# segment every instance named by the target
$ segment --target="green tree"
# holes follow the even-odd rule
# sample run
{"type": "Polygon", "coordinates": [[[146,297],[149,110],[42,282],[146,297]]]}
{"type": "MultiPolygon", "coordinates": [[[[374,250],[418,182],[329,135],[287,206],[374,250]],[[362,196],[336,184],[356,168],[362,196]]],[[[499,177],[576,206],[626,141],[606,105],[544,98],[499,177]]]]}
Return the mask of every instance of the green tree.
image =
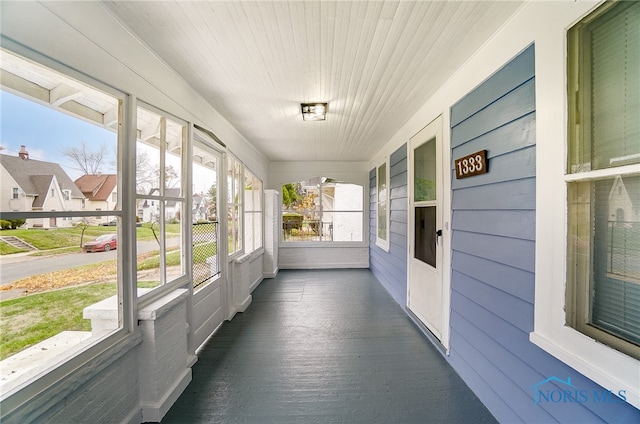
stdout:
{"type": "Polygon", "coordinates": [[[291,182],[282,186],[282,199],[283,205],[288,208],[291,204],[297,202],[298,198],[296,191],[296,187],[291,182]]]}

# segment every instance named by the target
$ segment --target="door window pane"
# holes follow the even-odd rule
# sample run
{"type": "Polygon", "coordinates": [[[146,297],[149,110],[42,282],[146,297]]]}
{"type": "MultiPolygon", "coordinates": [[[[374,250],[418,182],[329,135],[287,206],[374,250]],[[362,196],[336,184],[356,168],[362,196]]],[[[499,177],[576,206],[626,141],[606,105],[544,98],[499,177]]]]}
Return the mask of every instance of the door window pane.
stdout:
{"type": "Polygon", "coordinates": [[[432,139],[414,150],[414,198],[415,202],[436,200],[436,140],[432,139]]]}
{"type": "Polygon", "coordinates": [[[433,267],[436,267],[436,206],[429,206],[427,207],[415,207],[415,258],[424,262],[433,267]]]}

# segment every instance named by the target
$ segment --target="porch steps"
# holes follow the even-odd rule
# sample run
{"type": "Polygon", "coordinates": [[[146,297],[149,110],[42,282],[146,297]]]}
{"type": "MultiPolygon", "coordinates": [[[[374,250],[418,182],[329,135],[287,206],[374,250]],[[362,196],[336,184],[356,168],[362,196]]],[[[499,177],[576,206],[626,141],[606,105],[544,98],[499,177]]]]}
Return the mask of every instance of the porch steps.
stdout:
{"type": "Polygon", "coordinates": [[[2,236],[0,239],[1,240],[14,247],[18,249],[20,249],[30,251],[38,250],[37,248],[21,239],[17,237],[13,236],[2,236]]]}

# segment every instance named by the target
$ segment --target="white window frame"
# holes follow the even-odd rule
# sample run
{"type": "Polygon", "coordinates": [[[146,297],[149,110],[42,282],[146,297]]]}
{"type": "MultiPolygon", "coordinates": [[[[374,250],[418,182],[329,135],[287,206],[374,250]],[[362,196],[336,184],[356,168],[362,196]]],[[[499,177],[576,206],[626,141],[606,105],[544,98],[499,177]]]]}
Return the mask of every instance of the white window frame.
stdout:
{"type": "MultiPolygon", "coordinates": [[[[113,353],[128,349],[140,343],[140,337],[131,337],[137,325],[134,312],[135,304],[132,294],[133,290],[123,276],[128,272],[127,261],[122,259],[127,257],[129,250],[124,242],[118,246],[118,281],[120,325],[116,330],[88,343],[81,344],[58,357],[56,363],[32,378],[12,389],[1,394],[3,413],[7,414],[23,405],[25,397],[48,390],[65,377],[75,373],[76,377],[87,374],[86,364],[91,363],[93,369],[101,364],[106,364],[112,361],[113,353]]],[[[49,58],[3,38],[3,49],[33,62],[112,96],[122,102],[120,117],[124,127],[124,117],[130,112],[135,101],[132,96],[127,95],[82,73],[76,71],[49,58]]],[[[66,219],[112,215],[121,217],[125,220],[130,219],[131,215],[125,206],[116,211],[103,212],[97,211],[14,211],[3,213],[7,218],[47,219],[52,218],[61,218],[66,219]]],[[[128,163],[125,159],[124,148],[128,143],[128,134],[126,129],[121,131],[118,142],[118,162],[124,164],[128,163]]],[[[133,171],[124,165],[119,173],[118,182],[119,187],[127,187],[133,171]]],[[[119,237],[127,234],[126,228],[122,226],[118,228],[119,237]]]]}
{"type": "MultiPolygon", "coordinates": [[[[259,201],[257,205],[252,200],[252,210],[248,210],[247,202],[244,202],[244,220],[243,227],[245,232],[248,227],[247,224],[247,220],[251,220],[252,223],[251,228],[253,233],[252,240],[252,246],[247,246],[247,241],[245,236],[243,242],[246,253],[251,253],[263,247],[263,241],[264,237],[263,230],[263,216],[264,188],[263,181],[247,167],[244,167],[244,177],[243,181],[245,181],[247,175],[251,176],[254,182],[256,181],[260,183],[260,190],[259,201]],[[259,234],[259,243],[256,243],[257,237],[259,234]],[[256,222],[259,226],[259,229],[256,229],[256,222]]],[[[255,196],[255,190],[251,189],[251,197],[255,196]]],[[[247,190],[245,189],[243,183],[243,194],[246,195],[247,190]]]]}
{"type": "Polygon", "coordinates": [[[20,193],[19,187],[12,187],[11,190],[11,198],[12,200],[17,199],[19,199],[20,193]]]}
{"type": "MultiPolygon", "coordinates": [[[[228,222],[228,211],[230,206],[238,206],[238,215],[237,220],[234,220],[232,215],[231,225],[227,225],[227,233],[224,237],[228,237],[228,231],[234,231],[233,223],[237,222],[238,229],[235,229],[238,239],[238,250],[228,250],[228,260],[230,261],[244,254],[244,229],[243,225],[244,217],[244,164],[232,153],[229,150],[223,159],[224,163],[225,192],[224,213],[225,218],[228,222]],[[229,163],[233,164],[237,163],[240,167],[239,184],[238,188],[234,177],[231,178],[231,183],[228,183],[229,163]],[[229,203],[229,195],[231,195],[231,199],[237,198],[237,203],[233,202],[229,203]]],[[[232,175],[236,171],[232,170],[232,175]]],[[[222,219],[219,216],[218,221],[222,219]]]]}
{"type": "MultiPolygon", "coordinates": [[[[567,183],[587,177],[581,174],[565,174],[568,152],[568,117],[567,78],[567,54],[566,31],[573,25],[569,25],[565,30],[549,33],[536,50],[536,65],[545,64],[536,68],[536,105],[538,110],[545,111],[536,116],[537,151],[536,170],[536,243],[534,329],[530,334],[530,341],[545,351],[605,388],[613,391],[626,390],[626,402],[640,409],[640,361],[599,342],[566,325],[565,298],[567,267],[568,206],[567,183]],[[564,154],[558,154],[561,147],[564,154]]],[[[604,178],[614,173],[624,172],[640,173],[640,165],[629,165],[623,168],[598,170],[590,172],[588,178],[604,178]]],[[[576,22],[594,9],[586,11],[576,22]]],[[[585,4],[585,9],[593,7],[585,4]]]]}
{"type": "MultiPolygon", "coordinates": [[[[333,181],[336,183],[348,184],[360,187],[362,190],[362,209],[357,211],[353,210],[346,210],[334,209],[324,211],[322,203],[322,188],[325,183],[322,183],[318,189],[319,197],[318,207],[317,211],[323,213],[338,213],[342,212],[351,213],[361,213],[361,218],[362,240],[358,241],[340,241],[330,240],[309,240],[295,241],[285,240],[282,228],[282,222],[280,222],[281,226],[280,230],[279,243],[280,247],[333,247],[337,246],[344,247],[359,247],[368,245],[367,237],[370,230],[365,221],[366,216],[365,212],[369,210],[370,202],[367,190],[368,184],[363,184],[346,179],[347,180],[333,181]]],[[[329,178],[333,179],[331,171],[326,174],[322,173],[312,178],[329,178]]],[[[282,182],[280,185],[301,183],[309,178],[303,178],[296,181],[290,181],[282,182]]],[[[284,205],[281,197],[280,202],[282,208],[281,212],[284,212],[284,205]]]]}
{"type": "Polygon", "coordinates": [[[388,156],[385,161],[376,166],[376,239],[375,244],[382,249],[388,252],[390,248],[390,243],[389,239],[390,235],[390,162],[388,156]],[[385,165],[385,175],[386,197],[384,204],[386,205],[385,228],[386,230],[385,239],[381,239],[379,236],[378,228],[380,216],[379,211],[381,203],[382,203],[379,198],[380,176],[380,168],[385,165]]]}
{"type": "MultiPolygon", "coordinates": [[[[138,307],[142,307],[187,284],[191,281],[191,267],[186,265],[190,262],[191,250],[191,217],[184,218],[184,211],[191,211],[191,188],[189,184],[187,171],[190,164],[190,157],[184,156],[189,152],[187,148],[191,135],[188,122],[170,113],[164,111],[148,103],[138,100],[134,112],[137,125],[137,110],[140,108],[158,115],[162,118],[169,120],[183,127],[182,149],[180,171],[180,196],[176,197],[166,195],[163,187],[160,193],[152,195],[135,193],[136,189],[134,184],[133,192],[136,198],[136,203],[141,200],[151,201],[153,207],[157,201],[159,210],[161,250],[162,253],[166,247],[165,239],[166,237],[165,226],[167,219],[164,204],[168,201],[181,202],[182,206],[180,210],[181,214],[180,224],[181,230],[181,275],[170,280],[166,280],[166,274],[162,274],[160,285],[147,292],[137,295],[138,307]]],[[[166,145],[160,149],[160,183],[164,180],[164,172],[166,160],[166,145]]],[[[160,267],[164,267],[165,254],[161,253],[160,267]]],[[[133,258],[134,267],[137,267],[137,259],[133,258]]],[[[135,214],[132,218],[135,232],[135,214]]],[[[135,283],[137,287],[137,272],[133,271],[136,275],[135,283]]],[[[137,135],[134,145],[138,143],[137,135]]]]}

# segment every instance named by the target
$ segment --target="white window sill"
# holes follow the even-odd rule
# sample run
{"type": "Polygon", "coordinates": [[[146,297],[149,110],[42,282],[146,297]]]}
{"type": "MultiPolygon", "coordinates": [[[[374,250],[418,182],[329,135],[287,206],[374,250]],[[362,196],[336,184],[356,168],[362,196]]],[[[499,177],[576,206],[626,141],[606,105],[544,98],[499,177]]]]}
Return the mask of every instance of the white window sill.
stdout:
{"type": "Polygon", "coordinates": [[[376,239],[375,245],[386,252],[389,252],[390,250],[389,243],[382,243],[377,240],[376,239]]]}
{"type": "Polygon", "coordinates": [[[293,248],[339,248],[362,247],[367,247],[366,242],[334,241],[281,241],[279,245],[280,249],[293,248]]]}
{"type": "Polygon", "coordinates": [[[569,327],[564,326],[556,330],[552,336],[536,331],[530,333],[530,341],[561,361],[613,393],[617,393],[623,389],[627,402],[640,410],[640,362],[585,335],[569,327]]]}
{"type": "Polygon", "coordinates": [[[239,263],[238,264],[253,260],[258,257],[262,255],[264,253],[264,249],[265,248],[261,247],[253,251],[234,258],[229,262],[239,263]]]}

